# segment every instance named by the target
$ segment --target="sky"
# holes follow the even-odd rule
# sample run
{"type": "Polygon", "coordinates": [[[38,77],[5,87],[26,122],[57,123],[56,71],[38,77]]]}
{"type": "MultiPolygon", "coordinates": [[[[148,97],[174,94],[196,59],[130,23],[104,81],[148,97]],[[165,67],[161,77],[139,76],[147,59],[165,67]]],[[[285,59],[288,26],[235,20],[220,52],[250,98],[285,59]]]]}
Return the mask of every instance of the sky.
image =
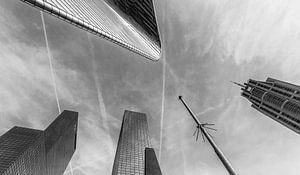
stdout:
{"type": "MultiPolygon", "coordinates": [[[[224,175],[226,171],[207,142],[203,143],[200,138],[196,143],[194,136],[195,124],[177,97],[181,94],[201,121],[215,124],[218,132],[211,132],[216,142],[230,161],[238,174],[249,175],[281,174],[294,175],[300,174],[299,166],[300,162],[300,139],[297,134],[250,107],[250,103],[240,96],[240,89],[228,81],[246,82],[249,78],[260,80],[270,77],[300,85],[300,21],[300,2],[296,0],[254,0],[245,2],[240,0],[184,0],[156,0],[155,4],[159,28],[163,45],[162,56],[159,62],[153,62],[100,38],[87,33],[53,17],[45,14],[45,20],[51,53],[55,80],[61,109],[79,111],[78,142],[77,149],[71,161],[73,171],[67,170],[65,174],[84,175],[111,174],[112,166],[122,119],[125,109],[147,113],[152,144],[160,161],[160,165],[164,175],[224,175]]],[[[40,12],[18,0],[1,0],[0,6],[0,136],[14,126],[21,126],[44,130],[59,113],[56,101],[44,37],[40,12]]]]}

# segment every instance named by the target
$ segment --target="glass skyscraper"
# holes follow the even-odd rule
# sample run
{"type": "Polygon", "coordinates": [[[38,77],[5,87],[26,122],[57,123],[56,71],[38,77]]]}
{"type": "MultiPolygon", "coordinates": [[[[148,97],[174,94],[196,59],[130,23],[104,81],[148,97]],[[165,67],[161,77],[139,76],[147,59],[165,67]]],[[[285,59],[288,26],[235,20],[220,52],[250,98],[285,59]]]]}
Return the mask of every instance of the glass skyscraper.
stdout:
{"type": "Polygon", "coordinates": [[[156,20],[154,5],[152,0],[129,1],[119,0],[105,0],[108,2],[114,7],[119,9],[129,17],[133,18],[135,22],[137,22],[142,29],[156,42],[158,46],[161,46],[161,43],[156,20]]]}
{"type": "Polygon", "coordinates": [[[248,82],[241,86],[243,91],[241,95],[246,98],[252,103],[252,107],[276,121],[299,134],[300,134],[300,86],[295,85],[282,81],[271,78],[269,78],[265,81],[258,81],[250,79],[248,82]]]}
{"type": "Polygon", "coordinates": [[[38,130],[20,127],[14,127],[0,137],[0,175],[62,175],[64,172],[76,148],[76,144],[78,116],[78,112],[64,111],[55,119],[55,121],[48,126],[45,131],[38,130]]]}
{"type": "Polygon", "coordinates": [[[146,174],[145,171],[145,161],[149,164],[149,168],[155,169],[155,175],[159,175],[161,174],[154,151],[153,149],[147,149],[150,145],[148,126],[147,121],[146,114],[129,111],[126,110],[123,117],[123,120],[119,137],[117,149],[113,166],[112,175],[132,175],[130,174],[138,175],[142,175],[146,174]],[[148,156],[148,161],[145,160],[145,151],[148,156]]]}
{"type": "Polygon", "coordinates": [[[133,0],[82,0],[78,1],[68,0],[21,0],[50,14],[75,26],[110,41],[151,60],[155,61],[159,60],[161,49],[161,43],[156,17],[154,5],[152,0],[141,0],[137,1],[133,0]]]}
{"type": "Polygon", "coordinates": [[[45,164],[45,149],[43,133],[42,131],[26,128],[18,127],[14,127],[6,133],[0,137],[0,175],[17,175],[15,174],[25,175],[29,174],[36,175],[44,175],[46,167],[45,164]]]}

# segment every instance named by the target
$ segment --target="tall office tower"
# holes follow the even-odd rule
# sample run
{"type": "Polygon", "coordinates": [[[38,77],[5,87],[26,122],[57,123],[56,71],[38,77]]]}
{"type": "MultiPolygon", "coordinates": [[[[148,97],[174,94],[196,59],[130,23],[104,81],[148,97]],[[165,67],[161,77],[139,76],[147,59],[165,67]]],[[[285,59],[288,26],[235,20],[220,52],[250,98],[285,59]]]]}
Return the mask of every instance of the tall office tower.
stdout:
{"type": "Polygon", "coordinates": [[[45,149],[43,133],[42,131],[26,128],[18,127],[14,127],[0,137],[0,175],[24,175],[28,174],[37,175],[45,175],[45,149]]]}
{"type": "Polygon", "coordinates": [[[112,175],[132,175],[130,174],[139,175],[145,175],[143,174],[152,175],[162,175],[153,149],[145,149],[150,147],[149,134],[147,121],[146,114],[129,111],[126,110],[124,113],[123,120],[119,137],[117,150],[116,153],[112,173],[112,175]]]}
{"type": "Polygon", "coordinates": [[[161,43],[160,38],[153,1],[153,0],[107,0],[82,0],[78,1],[70,0],[21,0],[33,6],[43,10],[58,18],[63,20],[79,28],[83,29],[132,51],[142,56],[155,61],[159,60],[161,49],[161,43]]]}
{"type": "Polygon", "coordinates": [[[67,111],[63,111],[48,128],[44,131],[20,127],[14,127],[0,137],[0,175],[62,175],[76,148],[76,139],[78,116],[78,112],[67,111]]]}
{"type": "Polygon", "coordinates": [[[147,34],[151,36],[157,43],[159,46],[161,45],[160,40],[157,24],[156,20],[154,7],[153,2],[152,0],[142,0],[138,1],[134,0],[129,1],[119,0],[105,0],[107,1],[114,7],[115,7],[119,8],[122,12],[134,19],[134,21],[138,23],[144,30],[147,34]]]}
{"type": "Polygon", "coordinates": [[[244,83],[244,85],[240,85],[243,91],[241,95],[249,100],[254,108],[266,115],[285,126],[299,134],[300,134],[300,86],[295,85],[285,82],[271,78],[268,78],[265,82],[261,81],[258,81],[250,79],[248,83],[244,83]]]}
{"type": "Polygon", "coordinates": [[[63,111],[61,115],[60,115],[48,126],[44,132],[45,138],[45,143],[46,163],[47,167],[48,175],[58,175],[63,174],[76,149],[77,139],[77,133],[78,113],[69,111],[63,111]]]}

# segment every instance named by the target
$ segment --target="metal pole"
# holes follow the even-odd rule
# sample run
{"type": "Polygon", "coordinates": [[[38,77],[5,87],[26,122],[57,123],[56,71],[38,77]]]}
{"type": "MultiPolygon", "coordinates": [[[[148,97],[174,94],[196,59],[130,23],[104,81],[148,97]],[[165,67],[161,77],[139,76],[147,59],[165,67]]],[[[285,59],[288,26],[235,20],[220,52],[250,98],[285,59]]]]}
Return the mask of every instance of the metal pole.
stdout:
{"type": "Polygon", "coordinates": [[[200,122],[196,117],[192,111],[186,103],[182,97],[183,96],[179,96],[179,100],[181,100],[181,101],[184,105],[192,117],[199,127],[201,131],[209,142],[210,144],[213,148],[215,152],[223,164],[224,166],[227,170],[230,175],[237,175],[237,174],[230,163],[226,158],[225,156],[222,152],[218,147],[212,138],[208,133],[205,128],[204,128],[200,122]]]}

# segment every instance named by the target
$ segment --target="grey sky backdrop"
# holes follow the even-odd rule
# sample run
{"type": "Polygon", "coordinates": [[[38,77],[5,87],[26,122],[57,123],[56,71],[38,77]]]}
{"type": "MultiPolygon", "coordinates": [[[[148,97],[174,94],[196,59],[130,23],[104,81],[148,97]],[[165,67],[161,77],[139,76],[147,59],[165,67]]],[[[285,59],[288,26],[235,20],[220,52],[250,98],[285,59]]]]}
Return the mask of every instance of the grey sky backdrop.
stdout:
{"type": "MultiPolygon", "coordinates": [[[[215,123],[218,129],[218,133],[213,133],[216,143],[220,146],[239,174],[248,175],[283,175],[300,175],[299,165],[300,161],[300,139],[298,135],[251,108],[249,102],[240,96],[240,89],[229,83],[230,79],[243,82],[250,78],[265,80],[268,76],[300,85],[300,2],[296,0],[253,0],[249,1],[231,0],[156,0],[155,4],[163,43],[163,58],[158,62],[152,62],[104,40],[86,33],[49,15],[45,15],[46,22],[58,90],[58,95],[62,108],[80,112],[77,150],[72,160],[75,175],[87,175],[110,174],[124,109],[128,109],[147,113],[149,124],[152,144],[158,156],[159,148],[160,125],[162,106],[162,91],[163,59],[166,59],[166,75],[161,167],[165,175],[222,175],[227,173],[207,143],[195,142],[192,136],[195,125],[186,111],[177,98],[179,94],[183,95],[201,121],[215,123]]],[[[56,103],[42,28],[40,12],[18,0],[0,0],[0,135],[15,125],[43,129],[58,115],[56,103]]],[[[66,174],[71,175],[70,170],[66,174]]]]}

